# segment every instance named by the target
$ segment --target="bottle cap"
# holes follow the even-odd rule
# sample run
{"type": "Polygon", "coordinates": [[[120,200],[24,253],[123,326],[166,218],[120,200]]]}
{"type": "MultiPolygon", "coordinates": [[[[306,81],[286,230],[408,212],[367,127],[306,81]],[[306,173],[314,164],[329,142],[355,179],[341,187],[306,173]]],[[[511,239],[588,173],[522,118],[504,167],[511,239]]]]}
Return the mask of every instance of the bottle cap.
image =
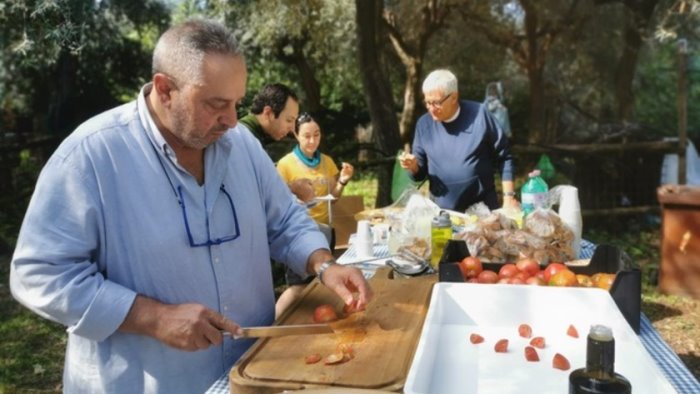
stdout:
{"type": "Polygon", "coordinates": [[[441,210],[437,216],[433,217],[432,221],[432,225],[436,227],[444,227],[451,226],[451,222],[450,218],[449,213],[443,210],[441,210]]]}
{"type": "Polygon", "coordinates": [[[601,325],[592,325],[590,329],[589,336],[594,339],[598,341],[605,342],[609,341],[613,339],[613,333],[611,328],[607,326],[601,325]]]}

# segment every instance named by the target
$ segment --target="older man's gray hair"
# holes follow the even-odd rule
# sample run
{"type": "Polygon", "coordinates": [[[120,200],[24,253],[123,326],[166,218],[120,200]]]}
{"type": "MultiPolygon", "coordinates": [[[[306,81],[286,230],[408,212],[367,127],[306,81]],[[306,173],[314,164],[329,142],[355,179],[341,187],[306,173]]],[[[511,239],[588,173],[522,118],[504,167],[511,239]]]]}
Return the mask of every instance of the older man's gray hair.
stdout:
{"type": "Polygon", "coordinates": [[[438,69],[431,72],[425,79],[422,86],[423,94],[436,91],[442,91],[444,95],[452,94],[458,91],[458,82],[456,76],[450,71],[446,69],[438,69]]]}
{"type": "Polygon", "coordinates": [[[219,54],[235,56],[243,56],[237,41],[230,30],[218,22],[202,19],[192,19],[168,29],[159,39],[153,52],[152,73],[163,73],[173,78],[180,83],[192,83],[197,84],[202,82],[202,64],[205,54],[219,54]]]}

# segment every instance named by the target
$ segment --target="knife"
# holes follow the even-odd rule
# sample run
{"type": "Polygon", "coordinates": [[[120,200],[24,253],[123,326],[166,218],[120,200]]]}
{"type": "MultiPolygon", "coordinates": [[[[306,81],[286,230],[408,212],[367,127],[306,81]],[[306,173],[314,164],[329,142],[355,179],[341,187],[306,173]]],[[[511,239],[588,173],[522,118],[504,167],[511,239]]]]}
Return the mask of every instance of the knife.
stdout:
{"type": "Polygon", "coordinates": [[[222,331],[223,336],[233,336],[234,339],[243,338],[270,337],[275,337],[297,335],[302,335],[323,334],[334,333],[333,329],[328,324],[301,324],[297,325],[264,326],[256,327],[241,327],[242,335],[234,335],[229,332],[222,331]]]}

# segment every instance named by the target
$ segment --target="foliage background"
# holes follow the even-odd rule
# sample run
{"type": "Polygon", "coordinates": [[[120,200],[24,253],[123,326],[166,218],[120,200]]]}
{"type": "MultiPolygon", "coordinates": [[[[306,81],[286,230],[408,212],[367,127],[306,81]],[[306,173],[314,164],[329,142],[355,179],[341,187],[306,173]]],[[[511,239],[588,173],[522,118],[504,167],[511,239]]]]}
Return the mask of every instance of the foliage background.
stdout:
{"type": "MultiPolygon", "coordinates": [[[[486,83],[502,81],[516,146],[556,143],[632,142],[657,140],[678,135],[678,38],[688,40],[688,98],[687,119],[689,137],[700,146],[700,2],[696,0],[508,0],[475,1],[461,0],[244,0],[234,1],[212,0],[7,0],[0,2],[0,224],[0,255],[11,253],[37,174],[57,144],[80,123],[103,110],[133,99],[141,86],[149,80],[151,51],[159,34],[171,24],[198,15],[220,19],[235,31],[245,48],[249,70],[247,103],[263,84],[280,81],[293,87],[302,98],[302,111],[312,111],[320,118],[324,133],[322,149],[334,158],[355,163],[360,172],[347,191],[365,195],[370,206],[388,186],[385,179],[378,182],[375,169],[391,160],[396,151],[377,144],[378,136],[390,129],[372,125],[358,53],[357,31],[375,22],[381,27],[377,39],[382,74],[388,79],[397,121],[408,106],[405,85],[412,72],[389,38],[389,21],[420,66],[419,81],[433,68],[448,67],[459,77],[461,98],[483,101],[486,83]],[[632,33],[640,38],[639,51],[633,67],[617,69],[632,33]],[[358,2],[380,7],[379,21],[356,20],[358,2]],[[615,85],[626,76],[631,78],[631,96],[621,102],[615,85]],[[536,17],[535,50],[527,45],[527,16],[536,17]],[[534,81],[528,67],[541,68],[542,81],[534,81]],[[542,123],[532,105],[541,97],[542,123]],[[620,116],[621,103],[632,107],[630,116],[620,116]],[[442,21],[424,29],[431,15],[442,21]],[[425,53],[417,49],[421,39],[425,39],[425,53]]],[[[0,377],[0,392],[30,388],[55,389],[59,379],[64,336],[60,327],[32,316],[11,300],[7,287],[6,264],[0,271],[0,356],[0,377]],[[38,334],[27,341],[25,331],[38,334]]],[[[640,260],[647,261],[651,273],[658,264],[658,225],[652,214],[641,221],[651,228],[637,228],[624,218],[602,221],[603,227],[588,226],[587,236],[594,241],[613,239],[640,260]]],[[[618,175],[623,178],[658,177],[658,172],[641,170],[634,157],[627,171],[618,175]]],[[[518,168],[518,185],[533,162],[524,156],[518,168]]],[[[573,167],[571,157],[564,157],[554,163],[563,170],[573,167]]],[[[414,118],[424,112],[419,93],[414,118]]],[[[289,150],[291,141],[275,148],[279,155],[289,150]]],[[[562,170],[556,183],[571,182],[562,170]]],[[[590,175],[602,179],[609,173],[590,175]]],[[[612,161],[610,171],[619,170],[612,161]]]]}

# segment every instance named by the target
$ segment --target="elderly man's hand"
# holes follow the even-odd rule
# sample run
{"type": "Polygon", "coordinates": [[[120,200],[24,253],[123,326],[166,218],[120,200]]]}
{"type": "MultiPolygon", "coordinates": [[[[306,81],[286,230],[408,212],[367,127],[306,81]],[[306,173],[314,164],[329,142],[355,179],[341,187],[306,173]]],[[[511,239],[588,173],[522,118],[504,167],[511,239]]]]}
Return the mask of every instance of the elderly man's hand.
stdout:
{"type": "Polygon", "coordinates": [[[401,167],[409,171],[414,175],[418,172],[418,163],[415,155],[406,152],[402,152],[399,158],[399,162],[401,167]]]}
{"type": "Polygon", "coordinates": [[[322,283],[327,287],[332,290],[343,300],[346,305],[351,305],[356,308],[362,310],[372,299],[373,293],[371,288],[358,268],[334,264],[325,270],[322,277],[322,283]],[[354,296],[357,292],[357,298],[354,296]]]}
{"type": "Polygon", "coordinates": [[[315,193],[313,187],[312,180],[305,178],[290,182],[288,185],[292,193],[300,200],[305,203],[310,202],[315,197],[315,193]]]}

